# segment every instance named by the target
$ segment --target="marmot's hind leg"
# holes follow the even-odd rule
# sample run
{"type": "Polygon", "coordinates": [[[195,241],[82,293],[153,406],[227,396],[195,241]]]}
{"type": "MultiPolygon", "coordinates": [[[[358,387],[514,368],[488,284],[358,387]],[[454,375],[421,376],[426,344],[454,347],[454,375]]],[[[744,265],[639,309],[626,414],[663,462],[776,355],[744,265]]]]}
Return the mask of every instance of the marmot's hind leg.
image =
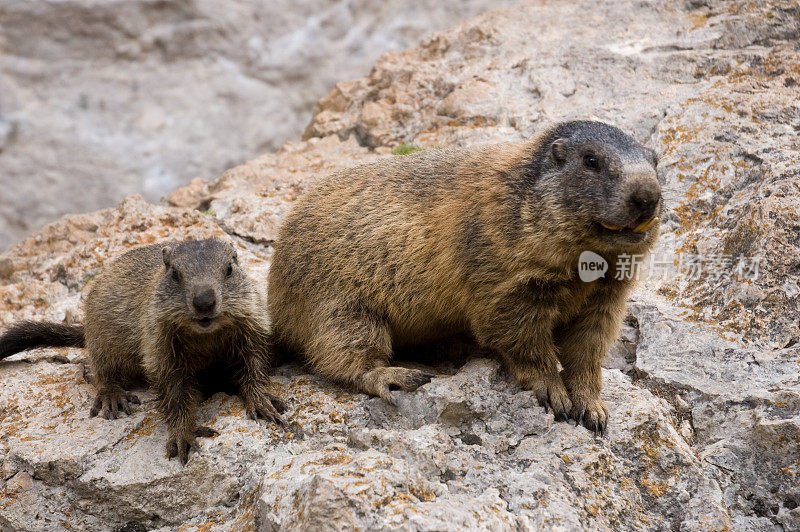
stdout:
{"type": "Polygon", "coordinates": [[[332,380],[355,387],[358,391],[371,395],[378,396],[394,404],[391,391],[396,390],[412,391],[431,380],[433,375],[424,371],[388,365],[392,355],[391,337],[388,326],[383,321],[364,312],[345,312],[338,310],[332,315],[326,317],[318,322],[315,335],[306,349],[306,358],[316,372],[332,380]]]}
{"type": "Polygon", "coordinates": [[[392,404],[396,404],[390,392],[394,390],[413,391],[430,381],[434,375],[430,373],[419,370],[400,367],[386,366],[374,368],[363,375],[362,380],[361,388],[364,393],[379,396],[392,404]]]}

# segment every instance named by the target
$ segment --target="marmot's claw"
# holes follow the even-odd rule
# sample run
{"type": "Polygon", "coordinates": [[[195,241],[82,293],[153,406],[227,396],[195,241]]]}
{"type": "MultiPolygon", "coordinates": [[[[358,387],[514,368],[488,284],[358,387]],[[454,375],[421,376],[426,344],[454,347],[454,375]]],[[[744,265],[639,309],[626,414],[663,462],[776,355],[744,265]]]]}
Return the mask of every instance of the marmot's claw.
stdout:
{"type": "Polygon", "coordinates": [[[593,432],[595,437],[605,437],[608,420],[609,418],[608,411],[603,402],[598,396],[590,396],[588,397],[584,394],[573,394],[573,407],[570,413],[570,417],[576,420],[576,426],[580,425],[593,432]]]}
{"type": "Polygon", "coordinates": [[[100,411],[102,407],[102,400],[98,393],[98,395],[91,408],[89,413],[90,417],[96,417],[100,411]]]}
{"type": "Polygon", "coordinates": [[[523,385],[528,389],[532,389],[539,403],[544,409],[546,413],[552,412],[555,421],[565,420],[569,420],[569,413],[572,408],[572,404],[562,383],[559,376],[557,374],[554,379],[543,378],[523,385]]]}
{"type": "Polygon", "coordinates": [[[549,406],[552,410],[555,421],[569,421],[569,412],[562,403],[548,401],[549,406]],[[558,407],[555,406],[558,405],[558,407]]]}
{"type": "Polygon", "coordinates": [[[287,405],[280,397],[270,394],[269,399],[275,409],[280,413],[284,413],[287,409],[287,405]]]}
{"type": "MultiPolygon", "coordinates": [[[[191,451],[198,453],[199,449],[193,433],[189,433],[188,435],[178,436],[169,436],[167,443],[167,451],[168,459],[171,459],[177,456],[181,463],[185,466],[188,461],[188,456],[191,451]]],[[[200,427],[203,429],[214,430],[207,427],[200,427]]]]}
{"type": "Polygon", "coordinates": [[[391,390],[402,390],[408,392],[412,392],[424,384],[428,383],[434,375],[420,370],[400,367],[393,367],[385,366],[371,369],[361,376],[362,381],[359,387],[361,391],[370,395],[378,396],[395,405],[396,405],[391,398],[391,390]]]}
{"type": "Polygon", "coordinates": [[[585,408],[582,408],[579,415],[576,419],[576,427],[582,425],[583,425],[584,417],[586,410],[585,408]]]}
{"type": "Polygon", "coordinates": [[[540,407],[541,405],[544,409],[545,413],[549,413],[550,404],[548,399],[546,398],[548,397],[542,397],[538,400],[540,407]]]}
{"type": "Polygon", "coordinates": [[[285,431],[287,428],[287,423],[283,417],[279,415],[273,415],[272,417],[272,421],[282,429],[285,431]]]}
{"type": "Polygon", "coordinates": [[[434,373],[427,372],[422,370],[418,375],[414,376],[411,380],[411,385],[414,387],[418,387],[428,383],[435,377],[434,373]]]}
{"type": "Polygon", "coordinates": [[[600,438],[605,438],[607,434],[607,420],[599,422],[595,421],[593,425],[593,430],[594,436],[596,439],[599,435],[600,438]]]}
{"type": "Polygon", "coordinates": [[[248,400],[245,402],[246,408],[245,407],[247,417],[253,420],[262,419],[274,423],[285,430],[286,426],[285,421],[279,412],[285,411],[286,407],[285,403],[276,397],[270,396],[269,398],[262,401],[258,405],[253,402],[248,400]],[[277,399],[278,405],[272,402],[277,399]]]}
{"type": "Polygon", "coordinates": [[[111,388],[113,389],[102,389],[98,393],[92,406],[89,413],[89,417],[96,417],[98,414],[105,419],[118,419],[122,414],[131,415],[132,411],[130,404],[140,404],[138,397],[124,390],[111,388]]]}
{"type": "Polygon", "coordinates": [[[539,399],[539,403],[544,409],[545,413],[549,413],[552,409],[554,420],[559,421],[569,421],[569,416],[568,411],[562,408],[556,409],[548,398],[539,399]]]}
{"type": "Polygon", "coordinates": [[[209,427],[205,426],[201,426],[196,429],[194,433],[196,437],[204,437],[208,438],[218,436],[219,432],[209,427]]]}

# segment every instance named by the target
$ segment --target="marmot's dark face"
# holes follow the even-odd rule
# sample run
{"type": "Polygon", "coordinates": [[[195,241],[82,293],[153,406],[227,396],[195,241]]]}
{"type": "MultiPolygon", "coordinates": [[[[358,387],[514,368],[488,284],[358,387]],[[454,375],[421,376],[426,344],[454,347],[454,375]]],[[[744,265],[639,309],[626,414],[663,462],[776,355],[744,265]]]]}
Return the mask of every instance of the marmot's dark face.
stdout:
{"type": "Polygon", "coordinates": [[[651,246],[657,236],[659,220],[662,210],[661,190],[656,171],[657,160],[653,151],[642,146],[617,128],[597,122],[571,122],[548,144],[551,172],[548,180],[555,180],[560,213],[567,215],[562,222],[602,250],[633,253],[642,252],[651,246]]]}
{"type": "Polygon", "coordinates": [[[238,264],[236,253],[232,246],[217,240],[183,242],[174,247],[166,246],[162,250],[165,267],[164,275],[160,283],[159,295],[162,303],[170,307],[166,314],[171,317],[174,323],[195,333],[204,334],[213,332],[224,326],[232,323],[239,314],[237,308],[249,293],[250,288],[248,279],[238,264]]]}

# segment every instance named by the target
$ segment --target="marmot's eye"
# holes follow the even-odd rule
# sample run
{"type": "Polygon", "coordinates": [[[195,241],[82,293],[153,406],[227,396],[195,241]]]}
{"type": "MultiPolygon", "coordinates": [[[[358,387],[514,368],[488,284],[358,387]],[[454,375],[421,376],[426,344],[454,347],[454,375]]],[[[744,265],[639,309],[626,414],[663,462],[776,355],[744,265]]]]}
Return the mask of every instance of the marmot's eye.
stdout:
{"type": "Polygon", "coordinates": [[[230,277],[232,275],[233,271],[233,267],[232,263],[229,263],[227,267],[226,274],[226,276],[230,277]]]}
{"type": "Polygon", "coordinates": [[[174,281],[179,282],[180,280],[180,273],[174,268],[173,267],[171,276],[174,281]]]}
{"type": "Polygon", "coordinates": [[[599,169],[599,164],[598,160],[594,155],[588,154],[583,157],[583,163],[585,167],[590,169],[595,170],[599,169]]]}

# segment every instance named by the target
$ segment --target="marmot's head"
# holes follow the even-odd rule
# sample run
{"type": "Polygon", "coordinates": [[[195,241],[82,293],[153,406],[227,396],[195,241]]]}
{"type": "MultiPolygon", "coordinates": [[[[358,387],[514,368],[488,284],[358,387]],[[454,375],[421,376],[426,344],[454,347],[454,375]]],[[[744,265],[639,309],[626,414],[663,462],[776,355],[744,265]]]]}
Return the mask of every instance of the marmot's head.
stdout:
{"type": "Polygon", "coordinates": [[[165,269],[156,290],[159,313],[174,325],[201,334],[212,332],[223,326],[231,324],[242,315],[241,307],[248,304],[252,288],[249,280],[238,264],[236,252],[232,245],[218,240],[210,239],[198,241],[189,241],[163,246],[162,252],[165,269]]]}
{"type": "Polygon", "coordinates": [[[657,160],[653,151],[642,146],[620,130],[605,123],[586,121],[573,121],[559,124],[548,131],[542,138],[532,164],[539,190],[545,198],[545,204],[559,230],[571,233],[572,241],[578,241],[599,251],[641,253],[650,248],[657,238],[659,221],[663,208],[660,185],[656,173],[657,160]]]}

